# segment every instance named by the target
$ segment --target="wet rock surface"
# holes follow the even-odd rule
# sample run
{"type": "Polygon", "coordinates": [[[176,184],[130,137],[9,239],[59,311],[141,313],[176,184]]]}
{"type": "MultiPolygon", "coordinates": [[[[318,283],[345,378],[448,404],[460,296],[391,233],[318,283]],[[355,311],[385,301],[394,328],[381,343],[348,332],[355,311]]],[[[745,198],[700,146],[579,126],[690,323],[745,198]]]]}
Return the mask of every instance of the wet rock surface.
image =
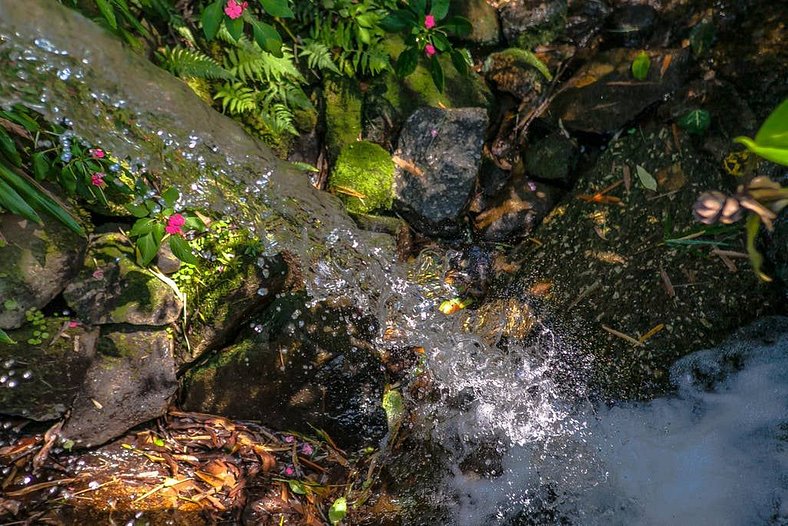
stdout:
{"type": "Polygon", "coordinates": [[[72,401],[81,390],[87,371],[94,359],[99,332],[97,328],[73,325],[65,318],[52,318],[9,333],[15,344],[0,344],[0,414],[20,416],[38,421],[54,420],[65,415],[72,401]]]}
{"type": "Polygon", "coordinates": [[[549,41],[562,29],[567,9],[567,0],[513,0],[502,7],[499,12],[503,33],[507,42],[511,45],[529,49],[535,45],[549,41]]]}
{"type": "Polygon", "coordinates": [[[126,323],[137,325],[163,326],[175,322],[182,312],[182,303],[171,288],[148,271],[138,266],[134,260],[134,249],[122,234],[103,234],[92,239],[79,274],[64,290],[63,295],[69,305],[80,319],[90,324],[126,323]]]}
{"type": "Polygon", "coordinates": [[[395,206],[415,225],[425,233],[439,236],[457,232],[459,220],[474,188],[480,165],[482,148],[488,120],[486,111],[480,108],[445,109],[425,108],[416,112],[408,119],[401,134],[395,160],[397,166],[395,174],[395,206]]]}
{"type": "Polygon", "coordinates": [[[565,188],[569,188],[574,181],[575,175],[574,171],[578,160],[579,154],[577,142],[561,133],[555,132],[526,146],[522,155],[524,162],[525,172],[528,177],[565,188]]]}
{"type": "Polygon", "coordinates": [[[42,308],[60,293],[79,268],[87,241],[55,221],[48,221],[43,227],[17,216],[3,213],[0,217],[0,229],[7,245],[0,248],[0,329],[11,329],[20,327],[25,319],[25,312],[31,308],[42,308]]]}
{"type": "Polygon", "coordinates": [[[535,59],[519,48],[511,48],[500,52],[490,54],[485,61],[483,69],[486,79],[500,91],[512,94],[519,99],[528,101],[536,98],[544,91],[544,84],[547,80],[541,72],[530,62],[535,59]]]}
{"type": "Polygon", "coordinates": [[[61,431],[61,436],[66,440],[73,440],[77,447],[89,447],[99,445],[125,433],[130,428],[163,415],[177,388],[176,367],[173,352],[173,338],[167,331],[129,326],[110,325],[104,327],[98,340],[96,357],[87,372],[81,390],[73,402],[72,410],[61,431]]]}
{"type": "Polygon", "coordinates": [[[276,427],[310,432],[310,424],[325,429],[341,447],[356,447],[373,444],[386,433],[386,418],[381,405],[383,390],[383,375],[379,359],[367,341],[370,320],[359,316],[353,309],[322,306],[311,309],[305,308],[300,297],[286,297],[281,300],[277,300],[236,344],[220,351],[187,373],[184,384],[183,407],[188,410],[218,414],[234,418],[263,420],[276,427]]]}

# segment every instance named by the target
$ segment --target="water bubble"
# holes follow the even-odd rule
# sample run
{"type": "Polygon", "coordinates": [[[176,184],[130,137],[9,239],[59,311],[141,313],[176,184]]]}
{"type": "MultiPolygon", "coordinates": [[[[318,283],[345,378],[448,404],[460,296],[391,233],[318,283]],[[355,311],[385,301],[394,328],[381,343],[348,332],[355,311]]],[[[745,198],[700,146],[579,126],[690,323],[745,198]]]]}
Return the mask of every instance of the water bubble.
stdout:
{"type": "Polygon", "coordinates": [[[26,380],[32,379],[33,375],[32,371],[28,370],[22,374],[22,378],[26,380]]]}
{"type": "Polygon", "coordinates": [[[268,294],[268,289],[264,287],[262,287],[257,290],[257,294],[261,296],[264,296],[268,294]]]}
{"type": "Polygon", "coordinates": [[[3,362],[3,367],[7,369],[11,368],[15,363],[15,360],[13,359],[7,359],[7,360],[3,362]]]}
{"type": "Polygon", "coordinates": [[[71,69],[67,67],[57,71],[57,76],[60,80],[65,81],[69,79],[71,75],[71,69]]]}
{"type": "Polygon", "coordinates": [[[19,383],[15,380],[9,380],[6,385],[7,385],[8,388],[15,388],[18,384],[19,383]]]}

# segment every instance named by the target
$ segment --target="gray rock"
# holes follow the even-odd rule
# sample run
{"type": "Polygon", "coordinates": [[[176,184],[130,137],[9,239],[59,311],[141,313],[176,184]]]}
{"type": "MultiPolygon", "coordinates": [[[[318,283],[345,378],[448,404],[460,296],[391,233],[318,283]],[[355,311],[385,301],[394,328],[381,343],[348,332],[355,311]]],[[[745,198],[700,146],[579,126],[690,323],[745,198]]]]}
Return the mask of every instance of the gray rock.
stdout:
{"type": "Polygon", "coordinates": [[[690,73],[690,55],[687,49],[668,49],[650,53],[651,66],[647,78],[641,82],[633,78],[631,72],[632,62],[638,54],[638,50],[616,49],[598,55],[594,61],[581,68],[567,84],[567,88],[556,97],[550,107],[550,113],[561,120],[568,130],[604,134],[613,133],[636,118],[643,110],[660,101],[683,85],[690,73]]]}
{"type": "Polygon", "coordinates": [[[555,132],[527,146],[523,154],[525,164],[526,174],[531,178],[537,179],[566,187],[570,186],[574,180],[574,170],[578,157],[578,147],[575,141],[567,137],[561,133],[555,132]]]}
{"type": "Polygon", "coordinates": [[[490,203],[488,207],[474,219],[474,229],[484,240],[497,242],[508,241],[528,236],[550,211],[556,203],[561,194],[560,190],[551,186],[527,180],[523,177],[514,177],[490,203]]]}
{"type": "Polygon", "coordinates": [[[458,231],[458,223],[474,187],[481,160],[481,155],[488,119],[486,111],[480,108],[445,109],[433,108],[422,108],[409,117],[404,126],[395,155],[397,166],[395,177],[395,205],[411,223],[429,235],[445,235],[458,231]]]}
{"type": "Polygon", "coordinates": [[[497,11],[485,0],[465,0],[462,2],[453,2],[450,11],[449,16],[457,15],[462,16],[471,21],[473,25],[471,33],[462,39],[476,44],[485,45],[497,45],[500,41],[500,35],[501,29],[497,11]]]}
{"type": "Polygon", "coordinates": [[[54,420],[63,416],[82,387],[86,372],[94,359],[99,329],[81,326],[69,326],[70,320],[63,318],[44,318],[19,330],[9,331],[9,336],[17,342],[13,344],[0,344],[0,413],[20,416],[38,421],[54,420]]]}
{"type": "Polygon", "coordinates": [[[551,41],[562,29],[567,10],[567,0],[513,0],[500,8],[499,13],[502,29],[506,40],[509,45],[516,46],[526,49],[530,49],[539,44],[551,41]]]}
{"type": "Polygon", "coordinates": [[[578,46],[585,47],[596,37],[603,27],[606,18],[610,13],[610,9],[605,0],[568,0],[568,9],[565,30],[566,36],[578,46]]]}
{"type": "Polygon", "coordinates": [[[641,48],[652,33],[657,19],[657,12],[655,8],[649,5],[641,4],[639,5],[626,5],[616,8],[608,19],[604,32],[606,43],[614,47],[641,48]]]}
{"type": "Polygon", "coordinates": [[[167,275],[176,273],[181,268],[181,262],[173,253],[168,243],[163,243],[158,251],[156,259],[156,266],[162,273],[167,275]]]}
{"type": "Polygon", "coordinates": [[[375,351],[366,341],[371,341],[371,334],[367,332],[374,322],[361,316],[351,308],[330,307],[323,305],[308,309],[304,305],[302,296],[287,295],[275,301],[255,322],[256,328],[246,332],[236,344],[219,352],[207,361],[188,372],[184,378],[183,407],[187,410],[211,413],[239,419],[258,419],[273,427],[311,433],[310,425],[324,429],[343,447],[376,444],[386,432],[386,416],[381,406],[384,382],[381,364],[375,351]]]}
{"type": "Polygon", "coordinates": [[[49,215],[43,227],[13,214],[0,214],[0,231],[8,244],[0,249],[0,329],[11,329],[20,327],[24,321],[26,311],[31,308],[42,308],[61,292],[68,282],[76,273],[83,256],[87,241],[63,226],[49,215]]]}
{"type": "Polygon", "coordinates": [[[76,279],[69,284],[63,292],[64,298],[80,319],[90,324],[127,323],[135,325],[161,326],[170,324],[178,319],[182,310],[182,304],[171,288],[148,271],[138,266],[134,260],[134,250],[123,235],[117,234],[105,234],[92,238],[82,269],[76,279]]]}
{"type": "Polygon", "coordinates": [[[108,326],[103,328],[98,344],[98,355],[88,371],[80,392],[74,401],[71,414],[62,429],[61,436],[67,440],[73,440],[78,447],[90,447],[104,443],[122,434],[132,427],[163,415],[166,411],[170,400],[177,388],[176,369],[173,353],[173,341],[171,335],[165,330],[138,329],[130,326],[108,326]]]}

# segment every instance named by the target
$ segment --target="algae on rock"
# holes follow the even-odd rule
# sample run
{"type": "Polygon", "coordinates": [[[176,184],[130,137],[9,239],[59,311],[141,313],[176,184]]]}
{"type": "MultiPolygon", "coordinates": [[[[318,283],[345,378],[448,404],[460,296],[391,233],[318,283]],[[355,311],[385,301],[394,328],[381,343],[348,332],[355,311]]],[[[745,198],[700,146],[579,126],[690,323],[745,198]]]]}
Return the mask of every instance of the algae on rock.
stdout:
{"type": "Polygon", "coordinates": [[[361,141],[346,145],[341,151],[329,181],[329,189],[340,196],[348,211],[360,214],[389,209],[393,201],[393,191],[395,166],[390,154],[377,144],[361,141]]]}

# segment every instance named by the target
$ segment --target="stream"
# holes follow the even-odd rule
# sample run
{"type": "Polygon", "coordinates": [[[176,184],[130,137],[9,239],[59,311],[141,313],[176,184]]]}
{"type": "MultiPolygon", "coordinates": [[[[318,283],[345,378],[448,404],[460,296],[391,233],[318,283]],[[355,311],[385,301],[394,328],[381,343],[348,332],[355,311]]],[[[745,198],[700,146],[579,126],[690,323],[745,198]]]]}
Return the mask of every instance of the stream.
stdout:
{"type": "Polygon", "coordinates": [[[684,356],[669,369],[674,394],[642,402],[599,400],[588,386],[595,362],[583,343],[582,332],[548,316],[539,317],[528,341],[501,349],[464,327],[464,318],[440,314],[433,289],[409,277],[415,264],[398,262],[393,241],[388,236],[359,230],[334,197],[312,188],[306,175],[278,160],[223,116],[207,114],[196,97],[168,98],[186,88],[145,61],[131,58],[118,43],[93,52],[87,42],[99,37],[74,14],[63,15],[55,4],[0,0],[0,107],[20,102],[59,122],[70,123],[75,134],[131,162],[138,172],[153,171],[182,189],[180,206],[202,208],[234,217],[263,241],[263,258],[286,252],[300,260],[308,307],[333,302],[355,306],[360,316],[374,319],[377,346],[424,348],[424,366],[431,383],[429,396],[408,398],[413,405],[408,441],[414,449],[391,455],[390,475],[406,482],[389,490],[402,508],[405,525],[711,525],[788,525],[788,324],[784,318],[764,318],[717,347],[684,356]],[[138,70],[147,71],[161,86],[138,81],[138,70]]]}

